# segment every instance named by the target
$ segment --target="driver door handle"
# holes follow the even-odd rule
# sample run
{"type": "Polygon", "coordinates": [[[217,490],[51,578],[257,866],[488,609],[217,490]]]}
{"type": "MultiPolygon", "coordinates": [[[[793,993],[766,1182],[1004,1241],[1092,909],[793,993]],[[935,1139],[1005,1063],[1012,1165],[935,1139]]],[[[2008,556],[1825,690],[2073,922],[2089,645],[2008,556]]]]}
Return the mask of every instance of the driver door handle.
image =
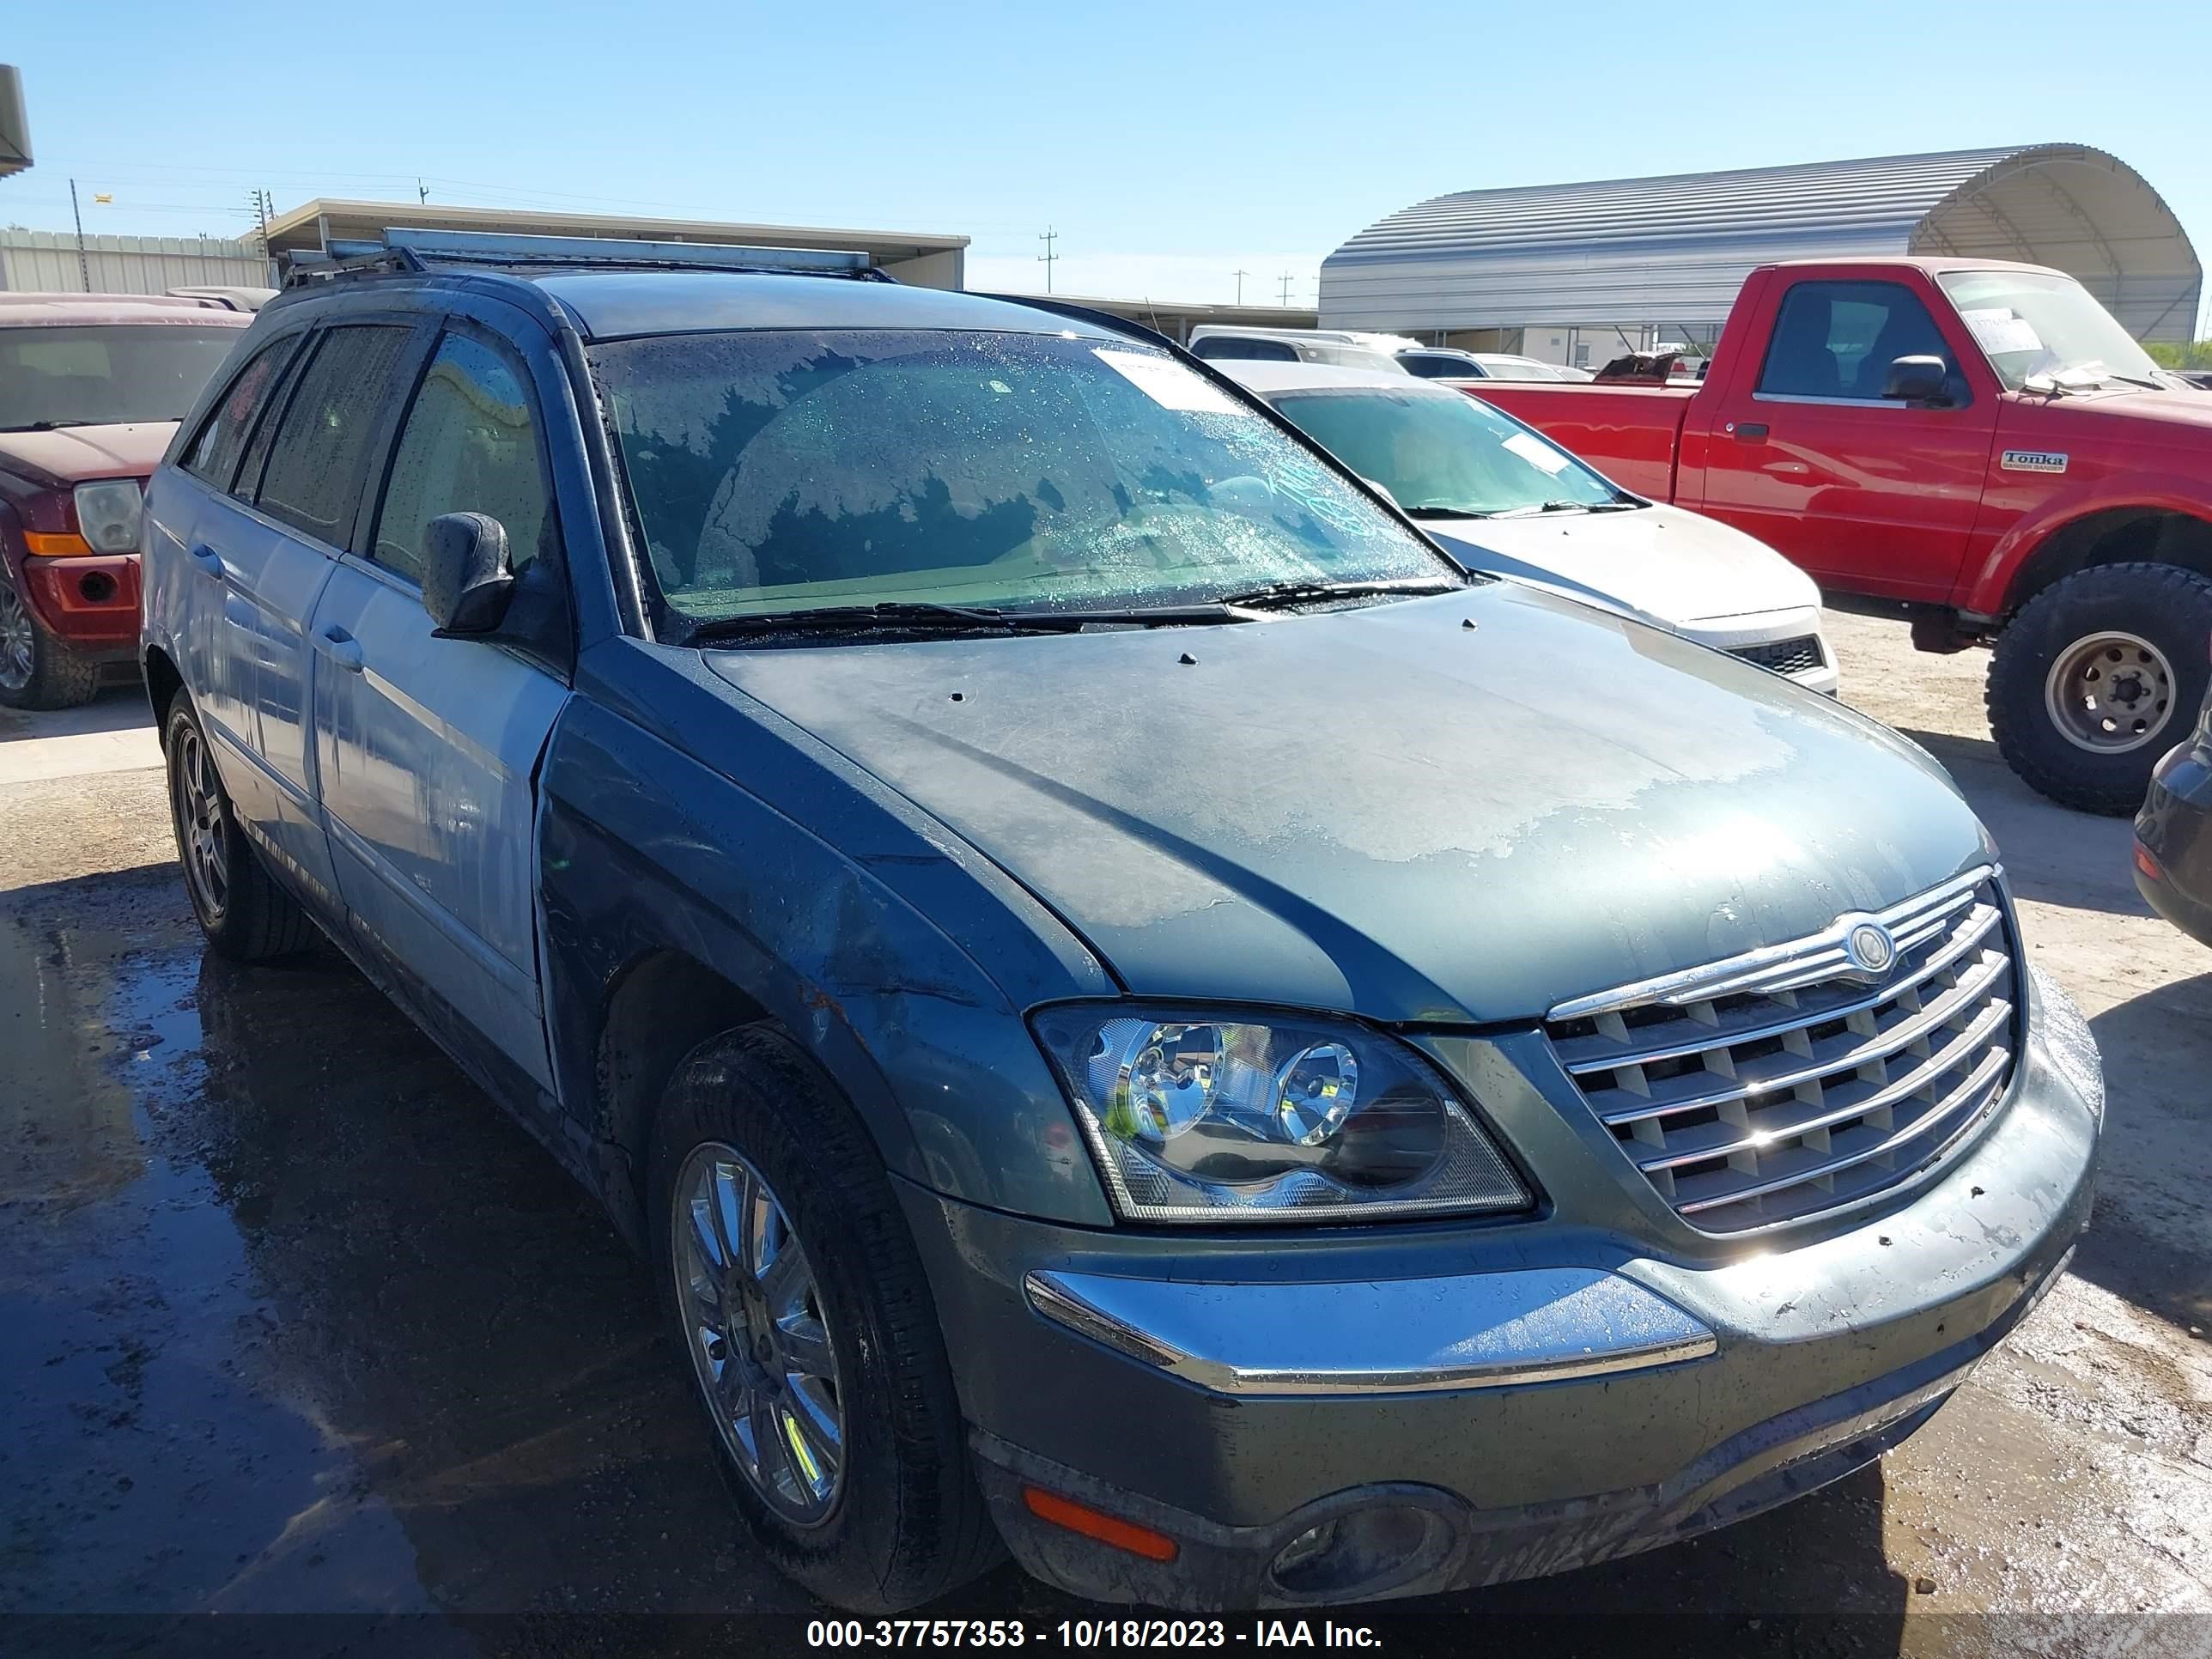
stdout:
{"type": "Polygon", "coordinates": [[[195,544],[189,549],[188,556],[202,573],[215,580],[221,581],[224,575],[224,566],[220,556],[204,544],[195,544]]]}
{"type": "Polygon", "coordinates": [[[1741,442],[1757,442],[1765,441],[1768,437],[1769,427],[1765,422],[1741,422],[1731,424],[1734,435],[1741,442]]]}
{"type": "Polygon", "coordinates": [[[364,656],[359,642],[343,628],[334,624],[318,630],[314,641],[317,650],[341,669],[356,673],[364,672],[364,656]]]}

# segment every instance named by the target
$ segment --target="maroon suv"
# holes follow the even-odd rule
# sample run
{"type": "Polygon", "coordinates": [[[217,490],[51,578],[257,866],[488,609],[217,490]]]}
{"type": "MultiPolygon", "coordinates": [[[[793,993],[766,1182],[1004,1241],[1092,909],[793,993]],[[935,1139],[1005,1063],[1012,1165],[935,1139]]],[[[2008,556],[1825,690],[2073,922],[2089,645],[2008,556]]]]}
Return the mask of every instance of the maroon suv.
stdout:
{"type": "Polygon", "coordinates": [[[132,659],[139,635],[141,489],[168,445],[175,427],[252,318],[207,301],[119,295],[0,293],[0,704],[46,708],[82,702],[94,694],[103,664],[132,659]]]}

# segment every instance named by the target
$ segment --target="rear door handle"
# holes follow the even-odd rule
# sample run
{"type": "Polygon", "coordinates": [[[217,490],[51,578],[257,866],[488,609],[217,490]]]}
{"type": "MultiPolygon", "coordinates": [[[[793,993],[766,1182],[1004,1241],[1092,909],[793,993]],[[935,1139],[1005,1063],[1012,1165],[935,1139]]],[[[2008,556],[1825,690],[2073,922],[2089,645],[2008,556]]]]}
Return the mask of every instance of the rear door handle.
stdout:
{"type": "Polygon", "coordinates": [[[1740,441],[1751,442],[1762,441],[1768,437],[1769,425],[1762,422],[1732,422],[1730,429],[1740,441]]]}
{"type": "Polygon", "coordinates": [[[361,673],[364,667],[364,656],[359,642],[341,627],[331,625],[319,631],[315,636],[316,648],[336,665],[350,672],[361,673]]]}
{"type": "Polygon", "coordinates": [[[223,580],[224,568],[222,559],[212,549],[203,544],[196,544],[190,548],[188,556],[203,574],[217,581],[223,580]]]}

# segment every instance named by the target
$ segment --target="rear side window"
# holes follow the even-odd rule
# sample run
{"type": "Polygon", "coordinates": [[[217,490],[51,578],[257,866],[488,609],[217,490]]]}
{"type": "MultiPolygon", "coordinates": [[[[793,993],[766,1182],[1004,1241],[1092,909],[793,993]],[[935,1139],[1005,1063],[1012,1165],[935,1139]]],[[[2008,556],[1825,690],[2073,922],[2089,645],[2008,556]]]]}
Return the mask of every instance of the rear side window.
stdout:
{"type": "Polygon", "coordinates": [[[402,429],[378,519],[373,548],[374,562],[420,583],[425,528],[431,520],[451,512],[476,512],[497,519],[506,530],[512,565],[520,573],[540,553],[553,521],[532,405],[520,370],[493,349],[464,335],[447,334],[428,368],[402,429]]]}
{"type": "Polygon", "coordinates": [[[1190,349],[1200,359],[1285,362],[1294,362],[1299,361],[1297,351],[1289,343],[1277,341],[1224,337],[1210,337],[1197,343],[1190,349]]]}
{"type": "Polygon", "coordinates": [[[1906,356],[1938,356],[1955,376],[1957,366],[1926,307],[1908,288],[1893,283],[1805,282],[1790,288],[1779,308],[1757,391],[1765,395],[1880,401],[1894,358],[1906,356]]]}
{"type": "Polygon", "coordinates": [[[268,514],[333,546],[347,542],[377,416],[412,335],[404,325],[340,325],[327,331],[301,375],[277,425],[256,502],[268,514]]]}
{"type": "Polygon", "coordinates": [[[228,491],[253,421],[269,401],[299,338],[295,335],[273,342],[254,355],[237,374],[204,422],[185,462],[185,469],[221,490],[228,491]]]}

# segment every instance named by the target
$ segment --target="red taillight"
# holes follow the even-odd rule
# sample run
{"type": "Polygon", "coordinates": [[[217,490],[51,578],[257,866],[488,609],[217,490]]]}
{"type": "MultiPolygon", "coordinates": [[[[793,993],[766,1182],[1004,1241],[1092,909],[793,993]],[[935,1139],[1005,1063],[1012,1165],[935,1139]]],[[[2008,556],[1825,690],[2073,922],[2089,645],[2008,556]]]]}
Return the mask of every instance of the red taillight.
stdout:
{"type": "Polygon", "coordinates": [[[2164,881],[2165,873],[2154,855],[2142,842],[2136,842],[2134,847],[2134,860],[2136,869],[2147,878],[2154,881],[2164,881]]]}

